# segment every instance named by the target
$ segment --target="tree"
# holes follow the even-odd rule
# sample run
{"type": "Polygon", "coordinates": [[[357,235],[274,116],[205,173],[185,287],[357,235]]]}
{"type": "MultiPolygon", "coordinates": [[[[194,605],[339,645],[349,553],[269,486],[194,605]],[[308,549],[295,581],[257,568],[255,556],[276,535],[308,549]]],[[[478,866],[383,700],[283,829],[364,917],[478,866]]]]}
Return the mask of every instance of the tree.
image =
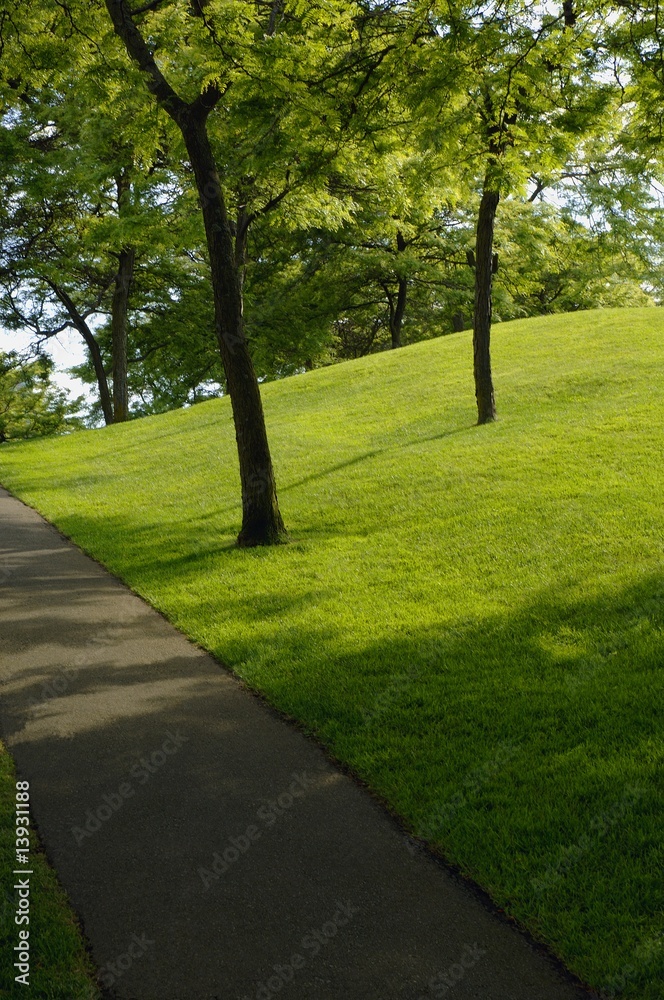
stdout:
{"type": "Polygon", "coordinates": [[[58,31],[50,32],[46,43],[34,29],[13,48],[19,50],[0,85],[5,104],[0,131],[0,187],[0,314],[7,327],[29,332],[38,352],[47,340],[69,326],[79,331],[86,344],[90,360],[80,370],[86,381],[96,385],[99,398],[92,411],[108,424],[128,418],[131,391],[145,402],[156,385],[154,377],[141,384],[140,376],[162,359],[158,409],[163,409],[169,383],[173,384],[172,406],[184,401],[178,381],[197,393],[197,375],[208,381],[212,367],[209,357],[201,365],[202,341],[214,340],[214,325],[205,309],[198,310],[206,324],[196,330],[193,316],[185,339],[177,330],[176,368],[182,368],[184,342],[191,346],[193,359],[179,379],[168,379],[167,345],[177,314],[183,325],[183,303],[201,283],[205,238],[183,188],[181,163],[168,155],[175,132],[165,114],[156,116],[145,96],[139,72],[103,40],[103,67],[66,39],[77,58],[64,60],[58,31]],[[113,54],[117,79],[108,79],[113,54]],[[157,317],[162,322],[158,341],[154,337],[157,317]],[[39,69],[41,59],[54,70],[39,69]]]}
{"type": "Polygon", "coordinates": [[[5,353],[0,351],[0,443],[74,430],[82,424],[75,415],[82,403],[82,397],[70,402],[67,392],[57,388],[52,382],[53,362],[44,356],[27,362],[15,352],[5,353]]]}
{"type": "Polygon", "coordinates": [[[459,282],[454,272],[462,258],[459,236],[464,230],[463,213],[459,211],[456,178],[446,162],[432,150],[420,150],[408,144],[406,129],[394,130],[400,151],[385,151],[371,163],[370,182],[353,192],[357,207],[351,220],[330,236],[331,249],[338,249],[338,266],[342,276],[338,283],[347,295],[343,319],[346,330],[356,326],[362,316],[367,349],[386,346],[395,349],[401,346],[406,335],[409,342],[433,335],[437,318],[436,299],[444,289],[459,289],[459,282]],[[408,311],[415,314],[408,323],[408,311]],[[428,311],[429,321],[423,318],[428,311]]]}
{"type": "Polygon", "coordinates": [[[298,186],[306,183],[315,208],[318,195],[326,197],[324,177],[344,143],[349,141],[363,89],[383,56],[380,51],[351,50],[356,28],[373,15],[341,3],[312,13],[297,5],[290,11],[282,3],[230,6],[218,0],[189,7],[182,3],[152,2],[133,14],[127,0],[105,0],[114,29],[134,63],[140,68],[150,92],[179,128],[201,203],[211,272],[217,337],[235,422],[242,488],[243,524],[238,540],[241,545],[268,544],[280,541],[286,535],[279,507],[260,394],[243,321],[243,293],[249,229],[258,217],[278,206],[298,186]],[[242,173],[238,171],[237,147],[245,148],[248,131],[255,147],[246,151],[242,173]],[[280,185],[275,185],[274,162],[286,168],[280,185]],[[186,57],[182,53],[182,38],[187,43],[186,57]],[[228,208],[235,202],[235,218],[228,208]]]}
{"type": "Polygon", "coordinates": [[[86,197],[70,175],[68,184],[61,183],[66,167],[67,151],[47,108],[29,94],[19,80],[13,95],[19,102],[6,108],[2,123],[2,184],[0,240],[0,314],[5,325],[11,329],[27,330],[36,338],[38,351],[45,340],[70,326],[76,328],[87,344],[95,369],[105,418],[109,424],[113,418],[111,395],[98,346],[88,321],[98,307],[112,278],[97,260],[86,259],[80,252],[81,230],[79,223],[86,210],[86,197]],[[68,284],[78,267],[79,293],[72,294],[68,284]],[[61,171],[57,162],[60,155],[65,162],[61,171]]]}
{"type": "Polygon", "coordinates": [[[501,194],[519,182],[519,153],[525,153],[530,165],[547,140],[542,134],[542,124],[548,129],[554,146],[565,147],[560,141],[562,113],[567,114],[565,94],[569,81],[564,82],[562,95],[555,92],[564,61],[569,67],[569,58],[558,43],[559,27],[564,32],[569,18],[565,10],[557,17],[544,15],[540,21],[527,9],[518,4],[507,4],[475,34],[476,61],[474,66],[477,82],[471,89],[471,99],[475,106],[479,125],[479,137],[485,147],[485,167],[478,213],[474,256],[475,288],[473,340],[475,390],[479,425],[495,420],[496,412],[490,349],[493,277],[498,269],[499,260],[494,251],[495,220],[501,194]]]}
{"type": "MultiPolygon", "coordinates": [[[[198,94],[192,101],[185,100],[166,79],[125,0],[106,0],[106,7],[115,31],[124,44],[130,57],[145,75],[147,87],[180,130],[194,174],[203,214],[211,271],[217,336],[233,412],[239,456],[243,512],[242,527],[237,541],[241,545],[272,544],[284,540],[285,529],[278,504],[276,486],[259,389],[244,331],[241,288],[242,234],[236,232],[234,241],[219,173],[207,128],[208,118],[223,96],[224,86],[219,78],[227,74],[227,66],[211,78],[205,73],[198,94]]],[[[197,14],[214,42],[216,28],[200,7],[197,14]]],[[[194,23],[189,30],[193,33],[198,26],[194,23]]]]}
{"type": "MultiPolygon", "coordinates": [[[[118,114],[111,124],[86,93],[85,78],[74,80],[65,76],[54,85],[13,80],[14,101],[3,117],[4,167],[2,174],[3,213],[0,251],[1,313],[6,325],[31,332],[38,352],[46,340],[68,327],[76,329],[87,344],[105,423],[120,422],[128,418],[126,351],[128,303],[133,281],[136,247],[126,244],[127,231],[141,201],[134,196],[138,178],[135,150],[122,136],[123,122],[118,114]],[[111,362],[112,390],[94,327],[95,318],[108,312],[114,333],[111,362]]],[[[147,236],[148,220],[142,212],[141,227],[147,236]]]]}
{"type": "MultiPolygon", "coordinates": [[[[501,199],[508,195],[524,196],[530,178],[540,171],[551,172],[565,164],[586,135],[602,128],[604,114],[615,89],[601,77],[600,61],[593,44],[591,13],[578,24],[570,3],[565,3],[559,12],[534,7],[519,0],[506,0],[498,5],[433,5],[430,13],[438,30],[421,59],[419,78],[412,84],[413,100],[423,119],[423,138],[435,147],[440,131],[455,139],[457,162],[465,174],[464,188],[477,192],[478,204],[474,246],[467,256],[475,278],[473,321],[474,380],[479,424],[494,421],[496,413],[490,349],[493,282],[500,263],[494,248],[497,211],[501,199]]],[[[415,16],[421,17],[429,5],[415,6],[415,16]]]]}
{"type": "MultiPolygon", "coordinates": [[[[614,227],[604,230],[590,224],[576,210],[577,206],[508,198],[503,201],[496,229],[496,249],[502,265],[494,280],[494,317],[505,320],[529,316],[614,306],[641,306],[654,304],[656,291],[652,286],[656,276],[644,253],[639,255],[614,227]]],[[[557,196],[562,201],[564,190],[557,196]]]]}
{"type": "MultiPolygon", "coordinates": [[[[214,336],[214,318],[209,277],[203,272],[204,262],[190,258],[190,269],[186,269],[183,261],[176,259],[170,276],[163,260],[154,263],[154,269],[146,269],[147,261],[140,261],[130,306],[127,347],[127,375],[131,417],[159,413],[224,394],[224,381],[218,349],[214,336]]],[[[112,355],[112,331],[109,319],[96,329],[95,335],[106,366],[110,366],[112,355]]],[[[90,359],[71,371],[89,385],[96,382],[90,359]]]]}

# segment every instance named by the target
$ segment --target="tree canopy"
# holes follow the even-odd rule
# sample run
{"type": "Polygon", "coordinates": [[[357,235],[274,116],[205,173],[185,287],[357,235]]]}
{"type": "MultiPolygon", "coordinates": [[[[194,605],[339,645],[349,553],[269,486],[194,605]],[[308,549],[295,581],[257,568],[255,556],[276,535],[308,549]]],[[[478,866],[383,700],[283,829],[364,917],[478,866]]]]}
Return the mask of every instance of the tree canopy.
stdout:
{"type": "Polygon", "coordinates": [[[92,416],[108,423],[197,402],[217,393],[230,394],[238,429],[245,514],[254,506],[281,531],[258,382],[473,326],[479,422],[495,415],[489,339],[492,320],[617,304],[660,303],[662,98],[664,83],[656,3],[530,5],[520,0],[444,4],[414,0],[323,0],[313,4],[292,0],[116,0],[0,1],[0,320],[7,329],[30,333],[36,353],[65,327],[79,331],[88,355],[76,374],[97,389],[92,416]]]}

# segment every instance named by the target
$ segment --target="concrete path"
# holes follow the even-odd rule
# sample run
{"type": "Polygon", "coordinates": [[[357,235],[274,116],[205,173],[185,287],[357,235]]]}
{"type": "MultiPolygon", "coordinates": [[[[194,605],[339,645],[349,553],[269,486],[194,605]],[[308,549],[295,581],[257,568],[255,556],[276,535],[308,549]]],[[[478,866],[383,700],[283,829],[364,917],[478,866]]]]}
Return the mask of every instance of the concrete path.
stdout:
{"type": "Polygon", "coordinates": [[[433,1000],[447,995],[454,1000],[574,1000],[587,995],[560,974],[553,964],[434,861],[411,847],[396,825],[365,791],[331,765],[316,745],[294,730],[131,592],[61,536],[36,513],[0,489],[0,637],[2,696],[0,731],[15,758],[20,777],[30,780],[33,814],[49,855],[80,917],[109,997],[141,1000],[433,1000]]]}

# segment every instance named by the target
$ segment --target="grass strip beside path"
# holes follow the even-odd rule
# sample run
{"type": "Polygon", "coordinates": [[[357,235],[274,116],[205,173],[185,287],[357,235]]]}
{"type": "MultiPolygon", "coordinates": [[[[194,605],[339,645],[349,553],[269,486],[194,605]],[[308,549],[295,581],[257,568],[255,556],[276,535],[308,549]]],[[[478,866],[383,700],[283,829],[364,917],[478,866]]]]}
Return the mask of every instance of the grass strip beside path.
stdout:
{"type": "MultiPolygon", "coordinates": [[[[36,997],[40,1000],[99,1000],[101,994],[94,981],[94,968],[86,951],[80,928],[72,912],[65,894],[39,845],[34,829],[30,830],[30,908],[29,913],[30,975],[28,987],[14,981],[18,971],[14,968],[15,948],[19,943],[19,926],[15,922],[18,896],[13,887],[19,876],[14,876],[16,843],[15,804],[16,775],[11,757],[4,746],[0,743],[0,852],[2,879],[0,890],[0,953],[3,957],[0,967],[0,996],[10,998],[36,997]]],[[[20,929],[27,929],[22,922],[20,929]]]]}

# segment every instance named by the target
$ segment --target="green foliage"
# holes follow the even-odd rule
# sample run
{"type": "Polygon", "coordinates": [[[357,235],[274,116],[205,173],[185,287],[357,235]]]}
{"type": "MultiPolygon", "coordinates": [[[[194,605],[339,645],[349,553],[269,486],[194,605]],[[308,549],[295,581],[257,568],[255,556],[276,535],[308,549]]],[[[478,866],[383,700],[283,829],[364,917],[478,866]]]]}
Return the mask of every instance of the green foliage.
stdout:
{"type": "MultiPolygon", "coordinates": [[[[139,256],[130,302],[130,321],[128,335],[128,381],[131,403],[131,416],[138,417],[186,405],[222,393],[224,378],[215,335],[211,287],[204,259],[198,249],[183,255],[174,251],[154,255],[150,262],[139,256]]],[[[112,355],[110,319],[97,325],[95,333],[107,371],[111,371],[112,355]]],[[[95,385],[95,371],[89,359],[72,370],[72,374],[91,386],[95,385]]],[[[98,409],[94,404],[91,410],[92,419],[99,419],[98,409]]]]}
{"type": "MultiPolygon", "coordinates": [[[[191,385],[198,386],[197,375],[213,367],[209,355],[214,342],[213,323],[202,303],[192,313],[183,307],[195,287],[201,285],[204,260],[201,227],[173,172],[159,158],[158,142],[164,133],[140,118],[141,104],[135,100],[111,118],[81,101],[81,92],[66,94],[73,84],[73,77],[52,88],[34,89],[29,99],[4,117],[7,162],[3,172],[2,231],[0,238],[0,316],[7,327],[29,331],[40,345],[64,327],[85,323],[101,345],[107,375],[112,369],[105,319],[109,314],[120,250],[131,245],[135,255],[134,277],[130,291],[130,321],[134,333],[130,354],[136,370],[129,383],[144,397],[159,397],[156,407],[181,403],[191,385]],[[156,390],[163,372],[174,371],[172,392],[156,390]],[[134,133],[137,118],[143,130],[140,143],[134,133]],[[147,372],[140,358],[155,355],[147,372]],[[151,161],[147,158],[147,136],[152,134],[151,161]],[[209,343],[205,365],[198,357],[209,343]],[[161,328],[157,344],[153,330],[158,321],[161,328]]],[[[91,360],[83,368],[84,380],[95,384],[96,376],[91,360]]],[[[210,298],[209,281],[204,292],[210,298]]]]}
{"type": "Polygon", "coordinates": [[[233,545],[240,516],[228,399],[57,441],[16,444],[0,450],[1,479],[275,704],[315,733],[420,835],[491,893],[492,897],[597,989],[625,979],[624,999],[659,1000],[662,966],[662,799],[657,781],[662,761],[663,549],[662,493],[664,313],[651,310],[604,310],[500,324],[494,331],[494,371],[506,415],[493,426],[475,428],[469,333],[463,333],[264,385],[266,417],[277,456],[281,501],[291,528],[292,544],[250,553],[233,545]],[[96,491],[89,490],[89,468],[95,468],[96,491]]]}
{"type": "MultiPolygon", "coordinates": [[[[130,385],[134,392],[134,412],[145,413],[191,400],[221,381],[218,362],[214,364],[209,281],[201,278],[206,256],[191,173],[179,135],[162,111],[156,110],[138,72],[129,63],[107,20],[83,5],[72,4],[60,18],[38,4],[26,9],[25,31],[17,27],[12,56],[29,81],[23,96],[21,76],[6,78],[5,89],[9,109],[4,132],[9,147],[23,145],[19,168],[8,156],[5,239],[0,270],[6,283],[4,321],[44,339],[72,321],[62,302],[64,292],[83,319],[107,315],[119,249],[131,245],[137,260],[130,304],[130,385]],[[130,194],[121,213],[116,188],[119,173],[130,183],[130,194]],[[48,148],[34,149],[34,136],[48,135],[48,148]],[[63,58],[70,42],[78,59],[63,58]]],[[[289,10],[269,35],[263,8],[214,2],[206,5],[204,17],[196,17],[188,3],[165,3],[141,20],[168,78],[191,101],[213,82],[228,93],[210,118],[210,133],[238,238],[238,258],[245,258],[240,235],[278,209],[277,228],[291,237],[309,224],[335,226],[351,216],[352,200],[346,188],[329,183],[329,176],[358,161],[356,130],[340,109],[353,82],[363,79],[363,56],[346,74],[335,71],[348,58],[348,21],[336,6],[305,13],[289,10]]],[[[275,342],[263,367],[273,373],[282,370],[287,348],[275,342]]],[[[107,372],[110,368],[107,330],[97,321],[96,329],[107,372]]],[[[80,373],[91,382],[93,369],[89,362],[80,373]]]]}
{"type": "Polygon", "coordinates": [[[407,283],[407,305],[402,334],[406,343],[470,325],[473,309],[473,276],[466,264],[466,251],[472,244],[478,193],[488,161],[499,171],[503,194],[512,192],[500,208],[497,239],[500,267],[494,287],[495,316],[501,319],[602,306],[647,304],[659,299],[658,247],[662,245],[648,182],[636,158],[620,153],[619,138],[626,122],[619,91],[608,79],[597,46],[601,25],[593,13],[583,13],[573,32],[563,24],[562,10],[537,21],[531,9],[509,3],[487,21],[476,20],[471,9],[435,13],[438,31],[408,30],[406,22],[390,25],[395,49],[376,70],[378,117],[391,125],[362,146],[360,161],[350,156],[332,182],[352,196],[351,216],[333,227],[319,227],[294,240],[277,228],[253,273],[251,262],[247,274],[247,315],[263,371],[283,375],[311,362],[322,363],[384,349],[390,342],[390,318],[399,278],[407,283]],[[554,202],[541,200],[551,191],[554,202]]]}
{"type": "Polygon", "coordinates": [[[32,361],[22,360],[15,352],[5,353],[0,352],[0,443],[15,440],[37,437],[70,431],[83,425],[75,415],[80,410],[83,400],[79,398],[73,401],[69,401],[67,392],[56,387],[51,380],[54,365],[50,359],[42,356],[32,361]]]}
{"type": "MultiPolygon", "coordinates": [[[[214,85],[224,94],[207,121],[243,269],[247,332],[258,373],[267,379],[389,346],[400,282],[406,288],[402,335],[406,344],[470,324],[473,307],[473,276],[466,263],[481,188],[490,173],[504,193],[498,216],[500,268],[494,287],[496,316],[504,318],[660,298],[662,218],[653,192],[659,169],[652,135],[657,79],[651,27],[637,29],[629,8],[609,26],[596,10],[576,4],[576,24],[566,25],[561,9],[539,10],[512,0],[483,15],[476,6],[331,3],[269,5],[209,0],[201,17],[186,0],[165,0],[137,17],[166,76],[187,101],[214,85]],[[635,57],[611,62],[630,29],[635,57]]],[[[75,2],[57,10],[22,0],[3,26],[1,161],[4,167],[0,277],[5,288],[2,313],[6,325],[32,330],[37,339],[71,321],[52,285],[62,288],[93,325],[108,373],[111,367],[107,318],[119,250],[131,244],[137,259],[129,306],[129,378],[135,415],[156,412],[224,390],[215,345],[205,245],[191,170],[178,129],[155,103],[111,28],[105,5],[75,2]],[[118,171],[128,179],[130,194],[121,213],[116,192],[118,171]]],[[[88,362],[80,372],[90,383],[94,371],[88,362]]]]}
{"type": "Polygon", "coordinates": [[[500,265],[494,282],[495,318],[504,320],[534,315],[600,308],[654,305],[656,300],[644,289],[652,273],[643,260],[624,245],[614,241],[611,233],[594,232],[579,222],[567,211],[562,211],[544,203],[523,203],[515,198],[503,202],[496,232],[496,244],[500,265]]]}

